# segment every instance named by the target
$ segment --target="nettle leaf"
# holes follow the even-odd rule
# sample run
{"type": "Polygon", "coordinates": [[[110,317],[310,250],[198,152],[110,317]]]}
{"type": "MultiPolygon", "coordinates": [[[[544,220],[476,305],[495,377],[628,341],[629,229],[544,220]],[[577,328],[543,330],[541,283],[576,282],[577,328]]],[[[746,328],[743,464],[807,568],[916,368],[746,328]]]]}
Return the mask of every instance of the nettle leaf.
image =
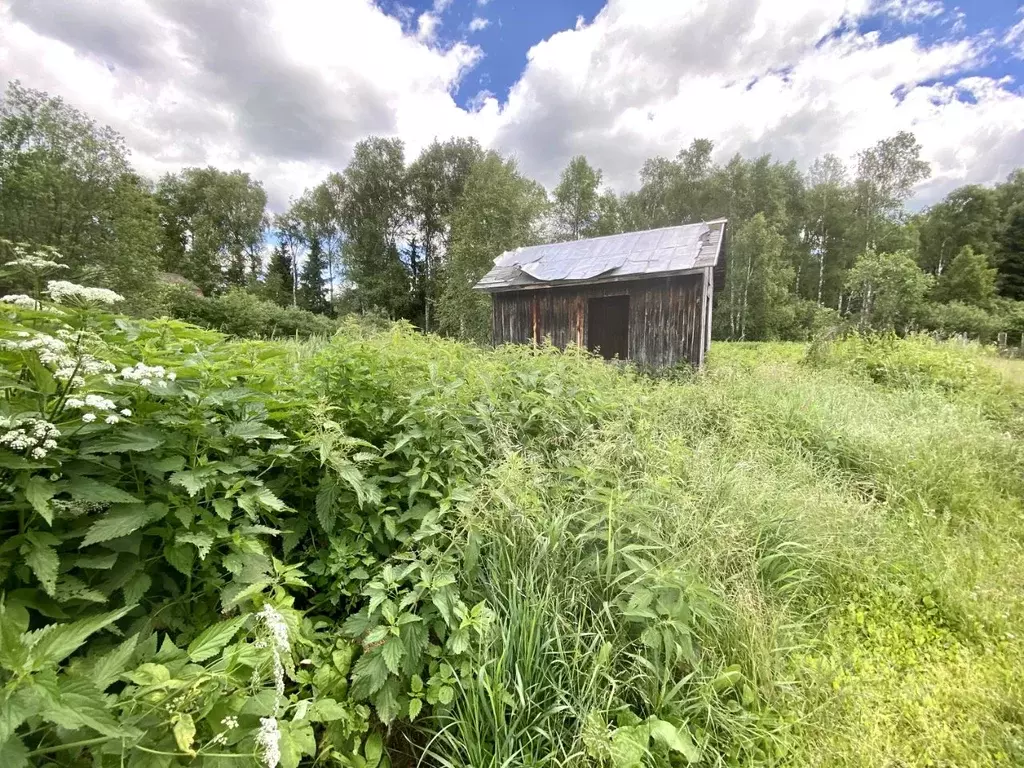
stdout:
{"type": "Polygon", "coordinates": [[[80,548],[128,535],[148,524],[162,518],[167,514],[168,508],[165,504],[157,502],[147,505],[140,504],[120,505],[111,508],[105,516],[94,523],[88,530],[80,548]]]}
{"type": "Polygon", "coordinates": [[[243,493],[237,499],[238,506],[242,508],[253,520],[258,516],[260,508],[279,512],[288,509],[286,504],[267,488],[258,488],[243,493]]]}
{"type": "Polygon", "coordinates": [[[335,521],[335,506],[341,494],[341,488],[332,477],[324,476],[321,480],[315,502],[317,519],[324,531],[329,534],[333,532],[335,521]]]}
{"type": "Polygon", "coordinates": [[[190,497],[194,497],[202,491],[213,478],[214,473],[209,470],[204,471],[200,470],[181,470],[173,473],[170,478],[170,483],[185,488],[190,497]]]}
{"type": "Polygon", "coordinates": [[[96,454],[129,452],[133,453],[150,451],[162,445],[165,441],[164,435],[159,431],[151,428],[139,427],[129,427],[97,439],[83,443],[80,451],[83,455],[96,454]]]}
{"type": "Polygon", "coordinates": [[[330,698],[316,700],[311,706],[307,714],[307,718],[312,722],[330,722],[344,718],[348,716],[347,710],[335,700],[330,698]]]}
{"type": "Polygon", "coordinates": [[[381,646],[381,652],[388,670],[395,675],[399,674],[401,666],[401,662],[405,652],[405,648],[400,638],[393,635],[381,646]]]}
{"type": "Polygon", "coordinates": [[[205,560],[211,549],[214,542],[214,537],[208,533],[197,533],[177,533],[175,541],[180,544],[192,544],[197,548],[200,560],[205,560]]]}
{"type": "Polygon", "coordinates": [[[87,477],[74,477],[69,480],[66,485],[62,485],[62,492],[66,492],[76,501],[95,503],[140,503],[140,499],[120,489],[106,483],[87,477]]]}
{"type": "Polygon", "coordinates": [[[214,510],[217,516],[225,520],[230,521],[234,507],[234,501],[231,499],[224,498],[214,499],[213,504],[214,510]]]}
{"type": "Polygon", "coordinates": [[[229,437],[234,437],[247,441],[251,441],[259,439],[269,439],[274,440],[283,439],[285,436],[268,425],[257,421],[239,421],[231,424],[224,430],[224,434],[229,437]]]}
{"type": "MultiPolygon", "coordinates": [[[[48,540],[44,540],[43,536],[35,532],[30,532],[25,536],[26,542],[21,548],[26,563],[36,576],[46,593],[52,597],[55,595],[58,572],[60,563],[57,553],[48,540]]],[[[51,536],[47,539],[55,538],[51,536]]]]}
{"type": "Polygon", "coordinates": [[[196,553],[192,546],[185,544],[176,544],[172,546],[165,547],[163,552],[165,560],[182,574],[187,576],[191,574],[195,561],[196,553]]]}
{"type": "Polygon", "coordinates": [[[13,735],[0,744],[0,764],[6,768],[23,768],[29,765],[29,754],[27,749],[19,737],[13,735]]]}
{"type": "Polygon", "coordinates": [[[373,698],[373,702],[377,715],[384,724],[388,725],[402,713],[398,698],[398,681],[392,678],[381,688],[373,698]]]}
{"type": "Polygon", "coordinates": [[[101,614],[67,624],[52,624],[37,630],[23,634],[21,639],[23,644],[29,648],[34,667],[38,669],[61,661],[82,646],[88,637],[121,618],[135,607],[132,605],[113,611],[101,614]]]}
{"type": "Polygon", "coordinates": [[[93,666],[90,678],[99,691],[103,691],[115,682],[125,670],[137,646],[139,635],[132,635],[128,639],[106,654],[98,659],[93,666]]]}
{"type": "Polygon", "coordinates": [[[373,651],[362,655],[354,666],[352,674],[352,695],[358,699],[364,699],[379,691],[387,679],[388,675],[387,665],[380,651],[373,651]]]}
{"type": "Polygon", "coordinates": [[[34,475],[28,479],[23,490],[26,499],[34,509],[48,524],[52,525],[53,511],[49,502],[58,492],[58,486],[40,475],[34,475]]]}
{"type": "Polygon", "coordinates": [[[246,621],[247,616],[239,616],[213,625],[205,630],[189,644],[187,651],[190,660],[194,662],[202,662],[212,657],[222,650],[235,636],[246,621]]]}
{"type": "Polygon", "coordinates": [[[33,690],[31,686],[25,686],[0,697],[0,745],[12,736],[25,720],[38,713],[38,700],[37,691],[33,690]]]}
{"type": "Polygon", "coordinates": [[[380,761],[383,753],[383,741],[380,733],[374,732],[367,737],[363,753],[366,763],[366,768],[376,768],[380,761]]]}
{"type": "Polygon", "coordinates": [[[89,555],[79,555],[71,559],[72,564],[77,568],[100,570],[109,570],[114,566],[118,557],[118,552],[108,552],[103,554],[89,555]]]}
{"type": "Polygon", "coordinates": [[[142,573],[136,576],[126,583],[122,588],[122,592],[126,603],[131,604],[137,603],[146,593],[152,585],[152,578],[147,574],[142,573]]]}

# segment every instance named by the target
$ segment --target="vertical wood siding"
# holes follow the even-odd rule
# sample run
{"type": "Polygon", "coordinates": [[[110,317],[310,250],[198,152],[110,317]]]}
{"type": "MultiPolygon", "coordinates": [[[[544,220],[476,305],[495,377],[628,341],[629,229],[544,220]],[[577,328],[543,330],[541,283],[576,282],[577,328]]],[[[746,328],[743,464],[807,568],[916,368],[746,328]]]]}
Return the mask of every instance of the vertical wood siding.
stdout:
{"type": "Polygon", "coordinates": [[[628,294],[630,298],[628,341],[630,359],[644,366],[663,367],[686,361],[698,366],[702,364],[710,337],[708,305],[703,301],[711,279],[709,274],[699,274],[578,286],[493,293],[493,340],[495,344],[536,342],[548,339],[556,346],[563,348],[570,344],[589,346],[587,299],[596,297],[628,294]]]}

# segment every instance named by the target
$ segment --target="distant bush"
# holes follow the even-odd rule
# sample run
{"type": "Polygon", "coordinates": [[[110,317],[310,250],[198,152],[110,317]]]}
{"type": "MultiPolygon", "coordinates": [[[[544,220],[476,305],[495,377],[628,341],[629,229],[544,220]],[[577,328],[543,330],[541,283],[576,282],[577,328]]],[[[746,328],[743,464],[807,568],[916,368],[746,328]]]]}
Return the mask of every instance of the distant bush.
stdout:
{"type": "Polygon", "coordinates": [[[843,368],[854,374],[866,376],[876,383],[890,388],[905,389],[936,387],[948,392],[959,392],[996,387],[998,383],[997,377],[980,363],[976,356],[952,343],[937,341],[926,335],[912,335],[901,339],[892,334],[880,335],[861,335],[855,334],[841,340],[816,342],[808,351],[807,362],[818,367],[843,368]]]}
{"type": "Polygon", "coordinates": [[[257,338],[326,336],[335,333],[339,325],[336,319],[313,313],[296,307],[284,307],[241,290],[230,292],[224,296],[214,297],[201,296],[185,288],[173,287],[166,290],[161,307],[162,311],[173,317],[239,337],[257,338]]]}

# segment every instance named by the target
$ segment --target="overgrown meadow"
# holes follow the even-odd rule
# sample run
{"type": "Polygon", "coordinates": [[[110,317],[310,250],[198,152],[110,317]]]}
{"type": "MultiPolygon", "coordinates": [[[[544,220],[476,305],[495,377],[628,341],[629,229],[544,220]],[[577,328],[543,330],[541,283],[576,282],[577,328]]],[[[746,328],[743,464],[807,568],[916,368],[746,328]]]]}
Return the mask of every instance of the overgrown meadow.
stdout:
{"type": "Polygon", "coordinates": [[[238,341],[173,320],[142,321],[113,313],[117,296],[58,281],[60,267],[40,253],[16,259],[36,289],[0,304],[0,580],[0,766],[474,766],[986,766],[1024,763],[1022,467],[1019,369],[984,352],[917,339],[858,339],[807,345],[715,344],[709,370],[653,380],[574,351],[509,347],[491,351],[421,335],[402,325],[381,332],[349,323],[333,338],[302,342],[238,341]]]}

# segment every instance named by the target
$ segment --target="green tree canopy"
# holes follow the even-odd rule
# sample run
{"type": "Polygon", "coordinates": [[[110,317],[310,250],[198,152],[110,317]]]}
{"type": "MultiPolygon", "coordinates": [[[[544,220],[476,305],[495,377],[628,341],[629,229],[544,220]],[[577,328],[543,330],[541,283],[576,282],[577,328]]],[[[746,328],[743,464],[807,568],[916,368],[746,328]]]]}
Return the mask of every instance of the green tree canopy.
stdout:
{"type": "Polygon", "coordinates": [[[0,237],[56,247],[78,276],[88,267],[90,282],[130,294],[143,294],[155,284],[160,221],[147,184],[132,171],[123,138],[109,127],[98,126],[93,120],[61,99],[24,87],[16,81],[9,84],[0,102],[0,237]]]}
{"type": "Polygon", "coordinates": [[[583,155],[572,158],[560,176],[560,180],[554,191],[554,232],[556,240],[576,240],[593,235],[600,215],[600,200],[599,189],[602,177],[601,171],[593,168],[583,155]]]}
{"type": "Polygon", "coordinates": [[[965,245],[938,279],[935,290],[935,299],[944,302],[956,301],[980,306],[988,304],[995,295],[996,288],[997,270],[989,266],[989,258],[983,253],[976,253],[970,245],[965,245]]]}
{"type": "Polygon", "coordinates": [[[539,225],[547,207],[547,197],[542,187],[520,175],[514,161],[505,159],[494,152],[488,152],[473,168],[467,180],[464,193],[452,216],[451,225],[451,247],[445,282],[438,308],[439,328],[448,335],[485,342],[490,338],[490,298],[472,290],[472,286],[490,269],[496,257],[507,250],[537,242],[539,225]]]}
{"type": "Polygon", "coordinates": [[[201,168],[192,167],[175,174],[164,175],[155,191],[160,205],[164,233],[161,254],[165,270],[182,274],[208,293],[222,291],[231,286],[242,287],[254,282],[262,270],[263,243],[268,221],[266,213],[267,195],[261,183],[240,170],[226,172],[213,167],[201,168]]]}
{"type": "Polygon", "coordinates": [[[861,328],[907,332],[918,317],[924,305],[924,300],[935,279],[921,270],[911,254],[905,251],[893,253],[877,253],[869,249],[859,257],[847,276],[847,289],[859,309],[861,328]]]}

